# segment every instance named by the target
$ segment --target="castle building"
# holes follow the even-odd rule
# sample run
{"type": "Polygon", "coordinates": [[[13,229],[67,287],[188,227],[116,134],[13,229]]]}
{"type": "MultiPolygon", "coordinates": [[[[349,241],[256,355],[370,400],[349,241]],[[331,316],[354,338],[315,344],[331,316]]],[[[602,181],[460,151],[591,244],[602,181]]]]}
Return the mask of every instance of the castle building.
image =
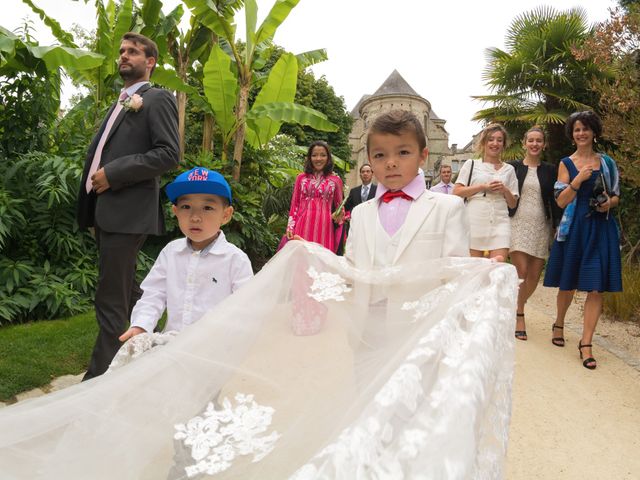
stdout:
{"type": "Polygon", "coordinates": [[[451,165],[455,175],[466,159],[473,157],[472,140],[463,148],[459,150],[456,144],[449,146],[449,135],[445,127],[446,120],[439,118],[433,110],[429,101],[418,94],[395,69],[373,95],[364,95],[351,112],[354,122],[349,138],[352,152],[351,157],[355,165],[346,178],[347,185],[353,187],[359,184],[359,169],[361,165],[368,162],[366,147],[366,139],[368,128],[377,116],[394,109],[403,109],[414,113],[421,123],[425,131],[429,153],[428,159],[423,169],[425,173],[425,180],[428,186],[439,181],[439,168],[442,163],[451,165]]]}

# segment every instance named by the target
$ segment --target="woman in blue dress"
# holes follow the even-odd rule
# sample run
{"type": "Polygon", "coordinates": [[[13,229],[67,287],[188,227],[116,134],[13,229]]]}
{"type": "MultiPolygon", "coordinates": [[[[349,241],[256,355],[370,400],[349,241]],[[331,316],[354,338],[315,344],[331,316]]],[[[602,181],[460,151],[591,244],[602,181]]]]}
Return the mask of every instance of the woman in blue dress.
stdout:
{"type": "Polygon", "coordinates": [[[610,210],[619,205],[619,178],[616,164],[609,156],[595,152],[594,147],[602,132],[602,121],[593,111],[574,112],[566,121],[566,135],[575,143],[576,151],[570,156],[562,159],[558,171],[558,181],[555,186],[557,204],[565,210],[551,252],[544,279],[544,286],[559,287],[557,298],[557,316],[552,328],[552,344],[563,348],[565,342],[563,336],[564,319],[576,289],[587,292],[584,308],[583,331],[578,347],[584,368],[596,369],[597,363],[592,354],[592,338],[602,310],[603,300],[602,292],[617,292],[622,290],[621,265],[618,228],[615,219],[610,210]]]}

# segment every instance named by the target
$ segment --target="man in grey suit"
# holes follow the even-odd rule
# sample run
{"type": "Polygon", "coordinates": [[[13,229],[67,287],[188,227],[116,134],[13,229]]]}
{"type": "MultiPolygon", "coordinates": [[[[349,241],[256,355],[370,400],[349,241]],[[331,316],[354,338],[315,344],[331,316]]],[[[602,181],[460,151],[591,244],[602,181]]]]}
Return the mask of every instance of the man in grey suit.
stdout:
{"type": "Polygon", "coordinates": [[[135,279],[137,255],[148,234],[158,235],[164,233],[164,220],[160,199],[160,175],[177,166],[179,159],[178,113],[174,96],[168,91],[151,87],[149,81],[158,57],[157,45],[147,37],[131,32],[124,35],[120,46],[119,73],[125,83],[119,99],[111,108],[90,146],[86,159],[78,200],[78,223],[81,228],[94,227],[99,254],[99,275],[95,298],[96,315],[99,331],[88,370],[83,381],[104,373],[120,346],[118,338],[126,329],[131,311],[142,292],[135,279]]]}

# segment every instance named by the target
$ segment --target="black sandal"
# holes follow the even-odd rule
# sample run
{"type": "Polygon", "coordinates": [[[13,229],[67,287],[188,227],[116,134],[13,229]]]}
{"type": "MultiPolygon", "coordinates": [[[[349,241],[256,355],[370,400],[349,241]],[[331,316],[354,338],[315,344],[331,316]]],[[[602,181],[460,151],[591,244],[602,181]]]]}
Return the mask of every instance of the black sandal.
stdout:
{"type": "MultiPolygon", "coordinates": [[[[564,347],[565,345],[565,339],[562,337],[552,337],[551,341],[555,346],[560,347],[564,347]]],[[[563,327],[559,326],[558,326],[554,323],[552,326],[552,333],[554,333],[554,330],[557,329],[563,330],[563,327]]]]}
{"type": "MultiPolygon", "coordinates": [[[[588,369],[592,370],[596,369],[597,365],[595,358],[591,357],[587,358],[583,361],[583,366],[588,369]]],[[[580,355],[580,359],[583,359],[583,354],[581,350],[583,348],[588,347],[592,347],[592,345],[590,344],[581,344],[581,340],[580,339],[578,347],[580,355]]]]}
{"type": "MultiPolygon", "coordinates": [[[[526,341],[527,341],[528,337],[527,336],[526,330],[516,330],[515,333],[515,338],[519,340],[526,341]]],[[[524,313],[516,313],[517,318],[518,317],[525,317],[524,313]]]]}

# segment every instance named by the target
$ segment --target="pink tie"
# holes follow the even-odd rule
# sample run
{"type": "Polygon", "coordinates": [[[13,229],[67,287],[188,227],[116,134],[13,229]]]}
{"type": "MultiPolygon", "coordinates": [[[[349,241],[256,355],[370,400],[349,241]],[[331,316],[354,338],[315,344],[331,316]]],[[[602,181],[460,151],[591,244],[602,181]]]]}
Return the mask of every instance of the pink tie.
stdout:
{"type": "Polygon", "coordinates": [[[120,93],[119,99],[110,116],[97,146],[94,156],[87,178],[85,186],[86,186],[86,192],[90,193],[93,188],[93,186],[91,178],[99,168],[103,148],[115,120],[123,107],[121,101],[125,100],[129,96],[126,91],[120,93]]]}
{"type": "Polygon", "coordinates": [[[449,185],[447,184],[445,184],[445,193],[448,194],[449,192],[449,185]]]}

